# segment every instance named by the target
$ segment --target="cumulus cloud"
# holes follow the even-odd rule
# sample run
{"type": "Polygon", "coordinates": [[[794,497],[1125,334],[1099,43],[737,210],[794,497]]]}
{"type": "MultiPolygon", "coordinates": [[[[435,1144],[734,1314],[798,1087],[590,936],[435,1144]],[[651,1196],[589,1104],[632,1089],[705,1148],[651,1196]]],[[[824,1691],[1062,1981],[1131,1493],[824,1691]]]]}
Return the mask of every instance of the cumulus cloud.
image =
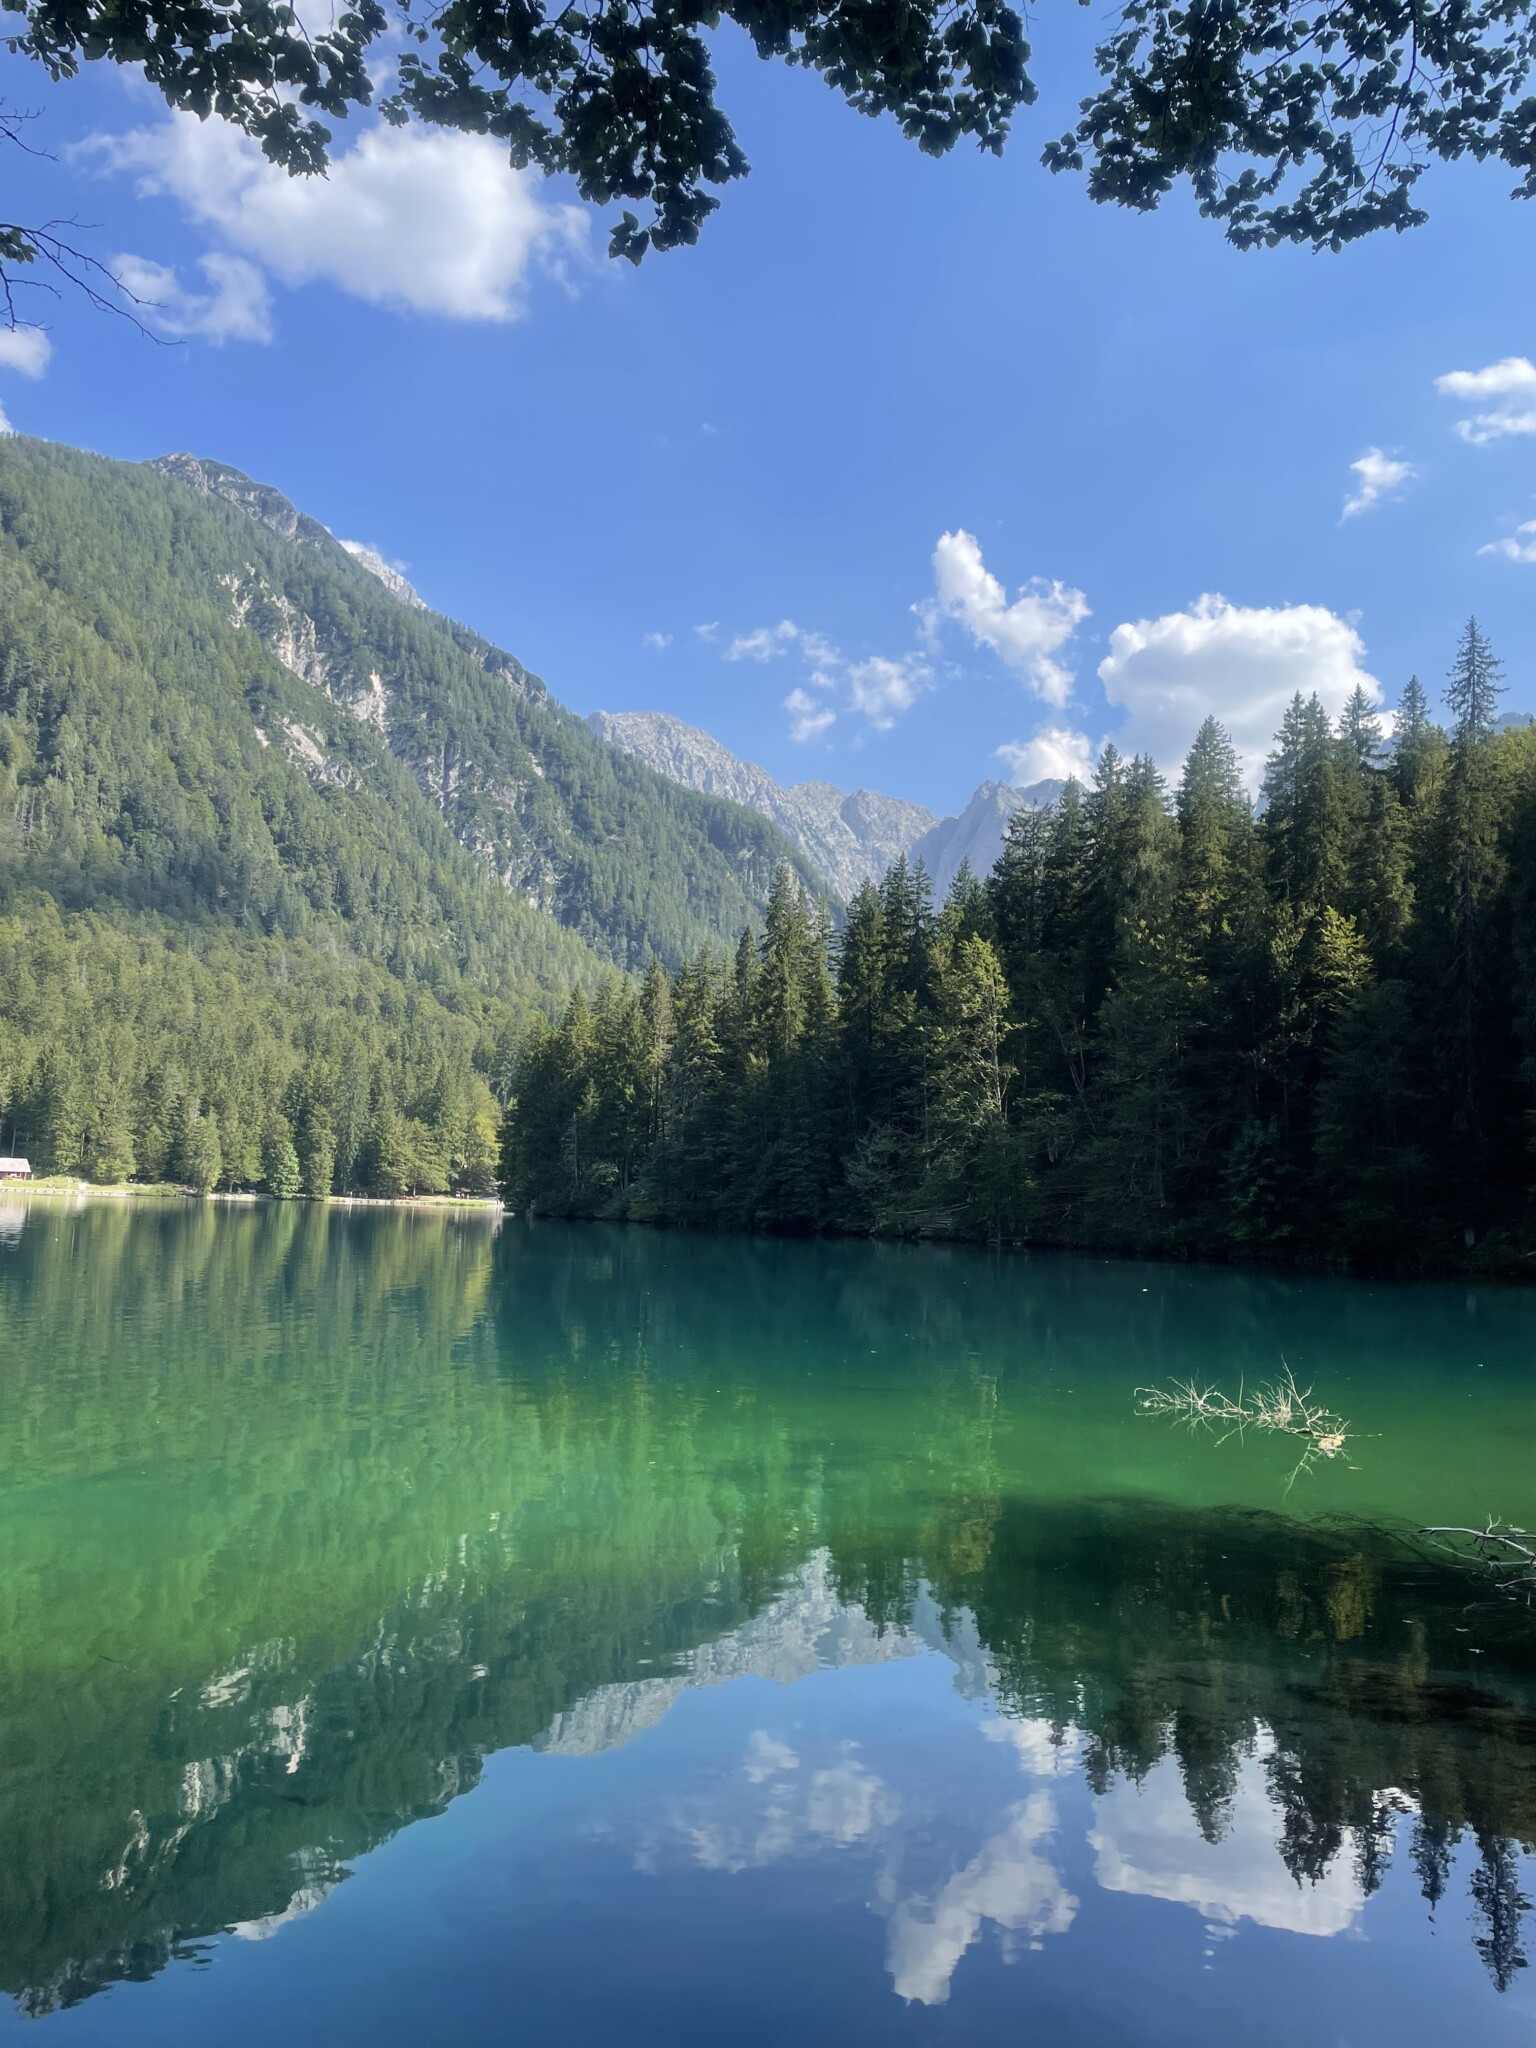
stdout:
{"type": "Polygon", "coordinates": [[[521,316],[527,274],[536,264],[556,271],[586,248],[586,221],[579,208],[549,204],[537,174],[512,170],[503,149],[488,137],[382,125],[365,129],[352,147],[336,154],[325,178],[291,177],[267,163],[254,142],[223,122],[176,114],[155,126],[89,139],[77,153],[111,171],[132,175],[141,194],[170,197],[237,252],[289,286],[322,280],[369,303],[465,321],[507,322],[521,316]]]}
{"type": "Polygon", "coordinates": [[[956,622],[980,645],[985,646],[1023,677],[1035,694],[1054,706],[1066,705],[1073,689],[1071,671],[1056,657],[1091,611],[1083,593],[1058,581],[1037,578],[1022,588],[1010,604],[1004,586],[985,566],[980,545],[972,534],[961,529],[941,535],[933,553],[935,596],[914,607],[931,642],[944,619],[956,622]]]}
{"type": "Polygon", "coordinates": [[[1088,780],[1092,770],[1093,746],[1087,733],[1064,727],[1046,727],[1026,742],[1001,744],[994,752],[1008,767],[1010,780],[1017,786],[1023,787],[1045,780],[1088,780]]]}
{"type": "Polygon", "coordinates": [[[852,709],[863,714],[877,730],[888,730],[931,681],[931,671],[917,656],[905,656],[896,660],[875,656],[852,666],[848,673],[849,700],[852,709]]]}
{"type": "Polygon", "coordinates": [[[1364,1901],[1360,1882],[1347,1856],[1336,1859],[1324,1876],[1303,1887],[1290,1875],[1275,1848],[1273,1799],[1265,1779],[1264,1761],[1275,1745],[1267,1735],[1260,1740],[1259,1753],[1244,1760],[1223,1817],[1224,1831],[1215,1843],[1203,1838],[1175,1764],[1165,1759],[1140,1784],[1121,1783],[1097,1801],[1096,1825],[1087,1838],[1096,1853],[1094,1877],[1105,1891],[1165,1900],[1191,1907],[1209,1923],[1230,1928],[1243,1918],[1262,1926],[1323,1938],[1345,1933],[1357,1923],[1364,1901]]]}
{"type": "MultiPolygon", "coordinates": [[[[10,329],[0,328],[0,368],[14,370],[22,376],[35,380],[44,374],[52,353],[51,340],[44,330],[34,326],[21,325],[10,329]]],[[[15,430],[5,410],[0,406],[0,437],[11,435],[15,430]]]]}
{"type": "Polygon", "coordinates": [[[47,332],[38,327],[25,325],[0,330],[0,368],[10,369],[34,381],[43,375],[51,358],[52,344],[47,332]]]}
{"type": "Polygon", "coordinates": [[[662,652],[672,644],[673,634],[652,629],[643,635],[643,645],[651,651],[662,652]]]}
{"type": "Polygon", "coordinates": [[[932,1899],[906,1899],[896,1907],[889,1930],[886,1961],[895,1992],[904,1999],[931,2006],[946,2002],[955,1969],[988,1920],[1010,1936],[1025,1935],[1038,1946],[1046,1935],[1067,1933],[1076,1917],[1079,1901],[1066,1888],[1040,1848],[1056,1829],[1056,1810],[1050,1795],[1041,1791],[1011,1810],[1006,1826],[986,1842],[969,1864],[949,1878],[932,1899]]]}
{"type": "Polygon", "coordinates": [[[1514,534],[1486,544],[1478,550],[1479,554],[1499,556],[1520,564],[1536,564],[1536,521],[1527,521],[1517,527],[1514,534]]]}
{"type": "Polygon", "coordinates": [[[1349,466],[1358,482],[1344,502],[1341,518],[1346,519],[1363,514],[1385,499],[1396,495],[1417,473],[1409,462],[1389,457],[1378,447],[1371,447],[1349,466]]]}
{"type": "Polygon", "coordinates": [[[200,337],[220,346],[230,339],[264,343],[272,338],[271,301],[264,275],[255,265],[241,257],[215,252],[201,258],[198,265],[210,287],[202,292],[184,286],[174,269],[132,254],[117,255],[110,267],[119,284],[137,304],[146,319],[167,333],[179,337],[200,337]]]}
{"type": "Polygon", "coordinates": [[[804,688],[796,687],[783,699],[783,708],[791,713],[790,737],[793,742],[802,743],[812,740],[827,730],[835,722],[837,714],[831,707],[811,695],[804,688]]]}
{"type": "Polygon", "coordinates": [[[1220,595],[1206,594],[1185,611],[1116,626],[1098,672],[1109,702],[1125,714],[1113,737],[1123,751],[1148,753],[1169,771],[1177,768],[1205,717],[1213,715],[1229,730],[1250,788],[1255,788],[1286,704],[1297,691],[1316,696],[1336,716],[1357,685],[1376,703],[1382,698],[1379,682],[1364,669],[1365,646],[1353,626],[1325,608],[1307,605],[1251,608],[1233,605],[1220,595]]]}
{"type": "Polygon", "coordinates": [[[1508,357],[1479,370],[1450,372],[1435,381],[1439,393],[1476,405],[1492,401],[1486,409],[1456,421],[1455,431],[1466,441],[1479,446],[1504,437],[1536,434],[1536,364],[1526,357],[1508,357]]]}

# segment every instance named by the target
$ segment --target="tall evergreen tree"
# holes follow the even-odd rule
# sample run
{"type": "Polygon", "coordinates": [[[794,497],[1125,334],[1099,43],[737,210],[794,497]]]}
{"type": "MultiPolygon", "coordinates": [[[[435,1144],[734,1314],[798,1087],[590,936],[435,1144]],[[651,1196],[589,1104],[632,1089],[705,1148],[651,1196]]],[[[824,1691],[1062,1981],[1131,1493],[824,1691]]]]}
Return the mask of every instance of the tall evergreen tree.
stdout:
{"type": "Polygon", "coordinates": [[[1474,618],[1468,618],[1444,694],[1452,722],[1445,819],[1449,922],[1447,977],[1451,1010],[1450,1063],[1456,1125],[1471,1146],[1474,1166],[1480,1166],[1488,1132],[1492,1023],[1491,990],[1492,907],[1499,876],[1499,820],[1491,749],[1503,669],[1474,618]]]}

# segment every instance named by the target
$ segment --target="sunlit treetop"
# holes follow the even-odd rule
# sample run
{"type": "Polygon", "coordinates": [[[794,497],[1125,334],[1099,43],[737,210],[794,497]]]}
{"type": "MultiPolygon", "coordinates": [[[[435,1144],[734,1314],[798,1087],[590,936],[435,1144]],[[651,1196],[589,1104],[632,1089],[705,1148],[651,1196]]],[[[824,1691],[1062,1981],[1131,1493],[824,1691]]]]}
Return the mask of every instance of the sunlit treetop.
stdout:
{"type": "MultiPolygon", "coordinates": [[[[590,203],[632,203],[612,231],[610,253],[630,257],[690,243],[747,161],[716,98],[707,37],[728,17],[750,36],[759,54],[816,70],[860,112],[891,115],[924,152],[941,156],[963,139],[1000,154],[1017,111],[1037,98],[1023,16],[1001,0],[742,0],[720,9],[689,0],[613,0],[558,8],[546,0],[401,0],[394,9],[359,0],[312,34],[290,8],[259,0],[0,0],[20,21],[8,44],[61,78],[100,58],[138,65],[173,107],[221,116],[253,136],[273,162],[298,175],[325,171],[331,120],[373,100],[370,55],[386,33],[403,30],[408,46],[381,110],[394,123],[416,120],[500,139],[514,164],[570,174],[590,203]]],[[[1536,191],[1536,0],[1310,0],[1194,0],[1189,6],[1131,0],[1096,53],[1101,82],[1070,131],[1043,150],[1051,169],[1085,171],[1091,197],[1149,211],[1187,177],[1203,210],[1240,246],[1287,241],[1333,248],[1375,229],[1420,224],[1419,179],[1432,159],[1498,158],[1516,173],[1515,195],[1536,191]]]]}

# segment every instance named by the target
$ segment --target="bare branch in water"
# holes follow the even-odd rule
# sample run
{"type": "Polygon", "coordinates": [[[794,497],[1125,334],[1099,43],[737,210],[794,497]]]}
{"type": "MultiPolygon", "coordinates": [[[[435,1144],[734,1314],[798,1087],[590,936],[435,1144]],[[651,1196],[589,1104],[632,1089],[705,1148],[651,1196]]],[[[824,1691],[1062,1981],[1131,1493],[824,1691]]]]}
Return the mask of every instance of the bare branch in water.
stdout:
{"type": "Polygon", "coordinates": [[[1248,1429],[1305,1439],[1307,1447],[1289,1482],[1320,1458],[1330,1460],[1342,1454],[1353,1435],[1348,1421],[1314,1399],[1312,1388],[1301,1389],[1287,1363],[1280,1377],[1251,1391],[1241,1384],[1236,1399],[1217,1386],[1202,1386],[1194,1380],[1173,1383],[1169,1388],[1138,1388],[1134,1396],[1138,1412],[1183,1422],[1192,1429],[1219,1430],[1221,1442],[1232,1434],[1243,1435],[1248,1429]]]}
{"type": "Polygon", "coordinates": [[[1418,1531],[1421,1536],[1441,1539],[1439,1546],[1463,1562],[1484,1567],[1495,1573],[1512,1572],[1512,1576],[1498,1580],[1499,1591],[1523,1595],[1528,1602],[1536,1598],[1536,1533],[1489,1516],[1481,1529],[1458,1526],[1428,1526],[1418,1531]]]}

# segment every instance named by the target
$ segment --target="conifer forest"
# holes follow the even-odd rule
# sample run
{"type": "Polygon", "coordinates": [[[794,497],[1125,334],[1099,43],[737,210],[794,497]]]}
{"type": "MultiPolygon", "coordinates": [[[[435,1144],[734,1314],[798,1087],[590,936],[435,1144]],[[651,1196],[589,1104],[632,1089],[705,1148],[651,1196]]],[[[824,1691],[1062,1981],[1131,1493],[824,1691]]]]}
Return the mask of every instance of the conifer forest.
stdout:
{"type": "Polygon", "coordinates": [[[1017,812],[995,872],[961,876],[936,904],[923,873],[900,864],[854,897],[841,924],[781,870],[760,931],[745,931],[729,960],[704,950],[676,970],[574,991],[557,1027],[534,1026],[517,1058],[502,1136],[502,1182],[510,1202],[542,1211],[754,1229],[938,1236],[1192,1255],[1518,1266],[1531,1247],[1536,1048],[1536,729],[1500,718],[1501,664],[1474,620],[1468,623],[1445,681],[1443,722],[1416,676],[1389,721],[1358,691],[1337,722],[1299,693],[1288,707],[1252,803],[1228,735],[1208,719],[1172,786],[1151,762],[1104,748],[1088,789],[1071,783],[1054,806],[1017,812]]]}

